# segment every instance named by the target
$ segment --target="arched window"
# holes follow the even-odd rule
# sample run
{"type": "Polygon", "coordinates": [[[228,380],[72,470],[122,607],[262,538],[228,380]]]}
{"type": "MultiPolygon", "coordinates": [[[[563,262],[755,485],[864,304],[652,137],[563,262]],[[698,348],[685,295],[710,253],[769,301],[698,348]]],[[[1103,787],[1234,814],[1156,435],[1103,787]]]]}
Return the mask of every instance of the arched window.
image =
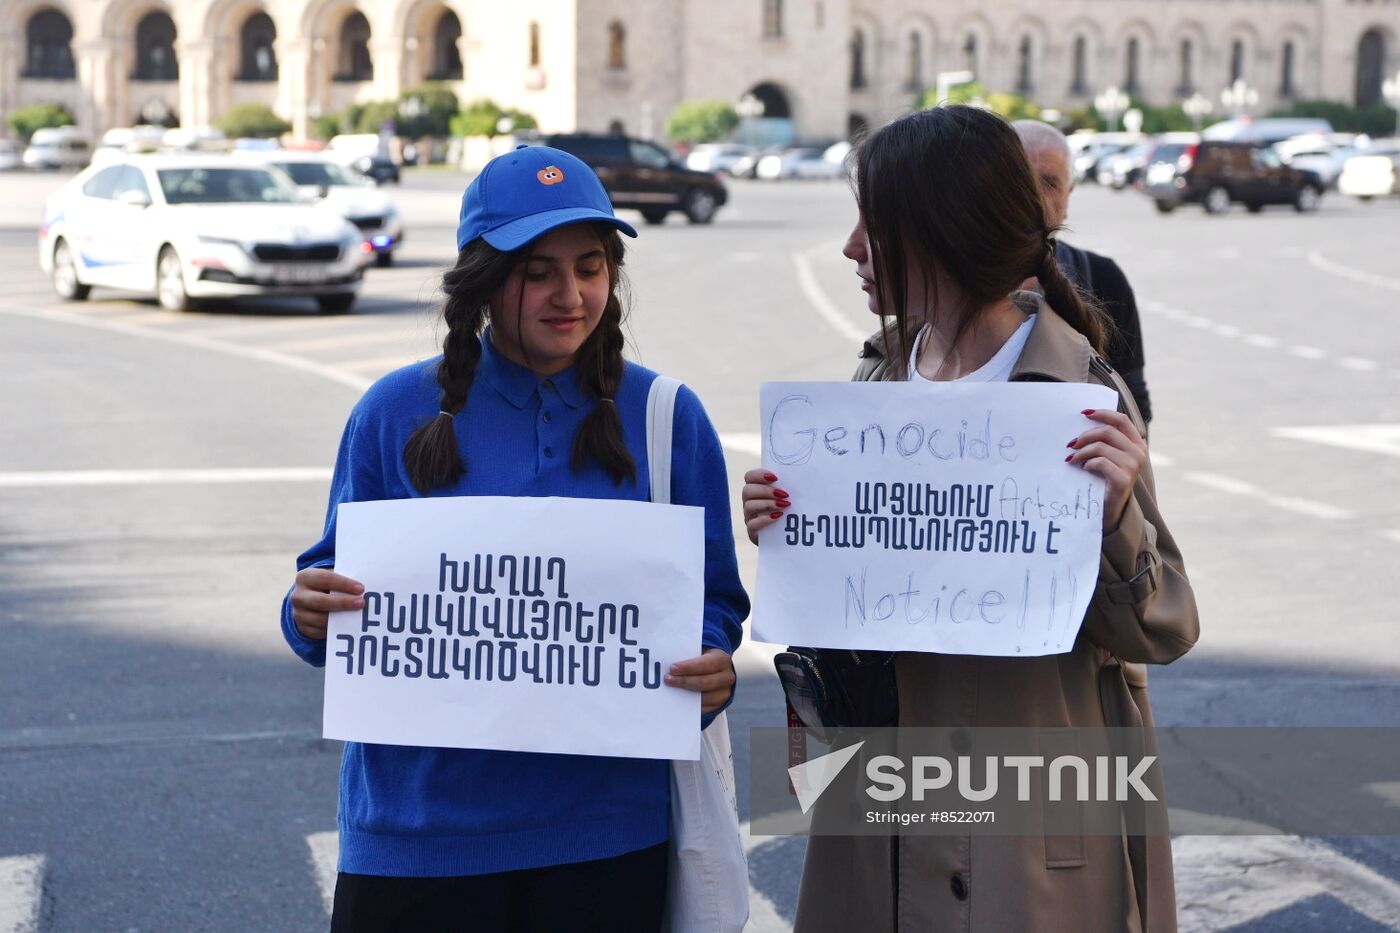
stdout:
{"type": "Polygon", "coordinates": [[[73,31],[71,23],[63,13],[53,9],[44,9],[29,17],[26,30],[26,59],[23,77],[49,79],[72,79],[76,76],[71,46],[73,31]]]}
{"type": "Polygon", "coordinates": [[[924,88],[924,71],[922,35],[915,29],[908,34],[906,85],[912,90],[918,90],[924,88]]]}
{"type": "Polygon", "coordinates": [[[132,79],[147,81],[173,81],[178,79],[178,65],[175,53],[176,28],[170,16],[163,12],[150,12],[139,21],[136,31],[136,64],[132,79]]]}
{"type": "Polygon", "coordinates": [[[1232,42],[1230,56],[1229,84],[1233,85],[1237,81],[1244,79],[1244,65],[1245,53],[1243,41],[1237,39],[1232,42]]]}
{"type": "Polygon", "coordinates": [[[1176,92],[1182,97],[1189,96],[1195,92],[1194,77],[1194,45],[1190,39],[1182,39],[1180,46],[1180,82],[1176,92]]]}
{"type": "Polygon", "coordinates": [[[429,78],[436,80],[458,80],[463,79],[464,73],[459,44],[462,34],[462,28],[458,16],[450,10],[445,10],[439,18],[434,28],[432,70],[429,78]]]}
{"type": "Polygon", "coordinates": [[[1296,96],[1296,79],[1295,44],[1291,40],[1284,43],[1282,54],[1280,93],[1284,98],[1292,98],[1296,96]]]}
{"type": "Polygon", "coordinates": [[[866,88],[868,84],[865,68],[866,37],[863,29],[856,29],[853,33],[850,42],[850,70],[849,85],[852,90],[866,88]]]}
{"type": "Polygon", "coordinates": [[[780,38],[783,34],[783,5],[782,0],[764,0],[763,7],[763,35],[767,38],[780,38]]]}
{"type": "Polygon", "coordinates": [[[274,45],[276,36],[275,25],[270,17],[262,11],[247,17],[240,31],[240,69],[237,80],[265,82],[277,81],[278,76],[274,45]]]}
{"type": "Polygon", "coordinates": [[[1072,81],[1070,90],[1071,94],[1080,95],[1088,92],[1087,70],[1087,39],[1081,35],[1076,37],[1073,44],[1072,63],[1072,81]]]}
{"type": "Polygon", "coordinates": [[[366,17],[358,11],[353,11],[341,24],[337,63],[338,67],[334,80],[353,82],[373,80],[373,65],[369,47],[371,32],[369,23],[366,17]]]}
{"type": "Polygon", "coordinates": [[[1358,45],[1355,93],[1356,106],[1363,108],[1375,105],[1381,101],[1386,51],[1384,37],[1377,28],[1366,32],[1361,38],[1358,45]]]}
{"type": "Polygon", "coordinates": [[[973,34],[969,34],[966,38],[963,47],[963,64],[964,70],[971,72],[975,76],[977,73],[977,58],[978,54],[977,43],[977,37],[973,34]]]}
{"type": "Polygon", "coordinates": [[[529,67],[539,67],[541,64],[541,30],[538,22],[532,21],[529,25],[529,67]]]}
{"type": "Polygon", "coordinates": [[[1032,55],[1033,51],[1032,40],[1028,35],[1022,38],[1018,50],[1018,57],[1016,91],[1020,95],[1028,95],[1032,90],[1032,55]]]}
{"type": "Polygon", "coordinates": [[[1137,37],[1133,37],[1128,40],[1126,50],[1126,64],[1124,80],[1124,90],[1130,95],[1138,93],[1140,89],[1140,41],[1137,37]]]}
{"type": "Polygon", "coordinates": [[[615,21],[609,25],[608,68],[616,70],[622,70],[627,68],[626,41],[626,28],[621,22],[615,21]]]}

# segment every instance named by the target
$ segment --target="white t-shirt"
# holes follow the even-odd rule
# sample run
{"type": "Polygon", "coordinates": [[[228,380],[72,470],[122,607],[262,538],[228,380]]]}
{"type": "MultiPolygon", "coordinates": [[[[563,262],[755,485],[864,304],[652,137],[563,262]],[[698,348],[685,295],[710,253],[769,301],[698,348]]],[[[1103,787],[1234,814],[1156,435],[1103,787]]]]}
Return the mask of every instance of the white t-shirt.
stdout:
{"type": "MultiPolygon", "coordinates": [[[[953,381],[970,382],[998,382],[1007,381],[1024,349],[1036,320],[1036,314],[1031,314],[1006,341],[1002,346],[985,364],[975,371],[964,375],[953,381]]],[[[917,383],[928,383],[933,382],[918,372],[917,361],[929,329],[927,323],[916,336],[909,363],[909,381],[917,383]]]]}

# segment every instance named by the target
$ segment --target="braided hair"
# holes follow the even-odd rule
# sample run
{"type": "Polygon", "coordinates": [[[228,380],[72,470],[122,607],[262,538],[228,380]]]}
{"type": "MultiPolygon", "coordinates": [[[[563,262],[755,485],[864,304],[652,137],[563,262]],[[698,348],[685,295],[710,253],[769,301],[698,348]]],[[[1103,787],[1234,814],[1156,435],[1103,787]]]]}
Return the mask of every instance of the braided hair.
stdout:
{"type": "MultiPolygon", "coordinates": [[[[529,260],[530,245],[509,253],[498,250],[479,238],[463,247],[455,264],[443,274],[443,317],[448,329],[436,375],[441,391],[438,414],[417,430],[405,444],[403,455],[412,485],[422,494],[457,482],[467,471],[457,439],[453,418],[466,407],[482,352],[482,339],[491,314],[491,298],[503,288],[515,268],[529,260]]],[[[623,304],[618,292],[624,285],[621,267],[626,253],[619,232],[608,224],[594,227],[602,245],[611,288],[601,319],[580,349],[575,363],[583,391],[596,402],[577,430],[574,440],[570,468],[579,473],[591,459],[599,462],[619,486],[626,479],[636,483],[636,463],[624,444],[622,423],[613,402],[624,372],[623,304]]]]}

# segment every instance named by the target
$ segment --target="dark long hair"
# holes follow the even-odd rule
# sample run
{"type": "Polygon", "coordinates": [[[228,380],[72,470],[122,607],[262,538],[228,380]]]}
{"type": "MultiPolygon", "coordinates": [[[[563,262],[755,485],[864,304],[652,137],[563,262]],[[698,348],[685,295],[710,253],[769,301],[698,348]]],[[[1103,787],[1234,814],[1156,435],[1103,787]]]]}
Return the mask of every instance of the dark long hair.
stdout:
{"type": "Polygon", "coordinates": [[[1038,278],[1050,306],[1102,353],[1111,327],[1103,311],[1074,288],[1054,259],[1053,244],[1058,228],[1050,227],[1023,144],[1008,122],[988,111],[959,104],[914,112],[885,125],[861,142],[855,152],[856,196],[870,242],[871,256],[882,313],[894,316],[901,358],[890,361],[901,374],[908,365],[911,335],[906,309],[908,275],[911,265],[936,305],[938,271],[949,277],[961,291],[963,302],[955,309],[956,337],[961,337],[983,308],[1007,296],[1029,277],[1038,278]]]}
{"type": "MultiPolygon", "coordinates": [[[[501,289],[516,266],[528,261],[530,245],[512,252],[501,252],[479,238],[462,249],[455,264],[443,274],[443,317],[448,329],[437,374],[441,388],[440,413],[416,431],[405,444],[403,455],[412,485],[422,494],[454,483],[467,472],[457,441],[453,417],[465,408],[482,352],[483,334],[490,317],[490,299],[501,289]]],[[[610,292],[600,322],[581,347],[575,363],[582,388],[596,403],[578,428],[573,442],[571,468],[579,473],[591,458],[601,464],[619,485],[626,479],[636,482],[636,463],[624,444],[621,420],[613,403],[623,375],[625,342],[622,327],[625,312],[619,293],[625,283],[621,272],[625,251],[619,232],[609,225],[596,225],[610,282],[610,292]]]]}

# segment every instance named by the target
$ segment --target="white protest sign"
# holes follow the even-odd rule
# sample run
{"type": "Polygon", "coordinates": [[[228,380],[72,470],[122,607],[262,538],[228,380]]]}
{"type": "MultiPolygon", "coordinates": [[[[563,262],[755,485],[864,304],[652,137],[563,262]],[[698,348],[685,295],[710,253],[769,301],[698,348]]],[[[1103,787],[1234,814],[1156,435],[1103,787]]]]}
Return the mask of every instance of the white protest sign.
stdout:
{"type": "Polygon", "coordinates": [[[761,532],[754,634],[759,641],[820,647],[1003,656],[1046,655],[1071,651],[1097,580],[1102,537],[1104,483],[1066,460],[1068,442],[1094,425],[1080,411],[1117,406],[1116,392],[1101,386],[1052,383],[766,383],[761,390],[763,465],[793,499],[783,518],[761,532]]]}
{"type": "Polygon", "coordinates": [[[332,614],[328,634],[323,733],[328,738],[371,743],[669,759],[697,759],[700,746],[700,695],[663,684],[669,664],[699,655],[702,637],[704,554],[703,509],[632,501],[513,497],[460,497],[345,503],[338,510],[335,569],[366,586],[364,610],[332,614]]]}

